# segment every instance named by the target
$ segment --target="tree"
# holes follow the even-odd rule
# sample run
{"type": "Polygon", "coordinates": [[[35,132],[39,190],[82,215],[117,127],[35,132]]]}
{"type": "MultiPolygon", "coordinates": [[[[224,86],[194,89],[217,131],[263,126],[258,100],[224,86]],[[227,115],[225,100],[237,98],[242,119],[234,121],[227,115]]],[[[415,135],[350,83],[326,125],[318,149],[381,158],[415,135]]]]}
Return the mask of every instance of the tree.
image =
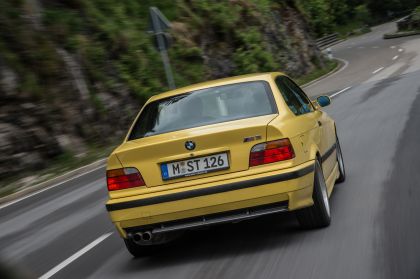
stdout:
{"type": "Polygon", "coordinates": [[[350,8],[348,5],[346,0],[337,0],[333,1],[329,1],[329,7],[331,15],[333,16],[333,20],[335,24],[342,24],[346,22],[347,22],[350,17],[350,8]]]}
{"type": "Polygon", "coordinates": [[[368,0],[368,7],[373,15],[379,18],[386,18],[395,15],[397,15],[403,12],[407,12],[415,8],[418,3],[418,0],[368,0]]]}
{"type": "Polygon", "coordinates": [[[306,17],[314,32],[316,36],[321,37],[324,35],[332,32],[334,25],[334,16],[331,14],[330,7],[331,0],[296,0],[296,5],[302,12],[306,17]]]}

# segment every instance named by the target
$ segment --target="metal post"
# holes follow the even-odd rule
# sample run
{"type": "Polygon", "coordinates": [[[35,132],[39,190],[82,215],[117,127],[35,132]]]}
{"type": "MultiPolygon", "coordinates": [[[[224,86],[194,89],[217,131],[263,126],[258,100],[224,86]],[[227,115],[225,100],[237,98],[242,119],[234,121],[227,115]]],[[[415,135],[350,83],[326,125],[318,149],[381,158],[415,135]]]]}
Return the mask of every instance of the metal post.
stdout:
{"type": "Polygon", "coordinates": [[[161,50],[160,52],[164,66],[165,73],[167,78],[168,85],[170,89],[174,89],[176,88],[174,80],[173,75],[171,68],[168,54],[166,50],[161,50]]]}
{"type": "Polygon", "coordinates": [[[333,58],[332,50],[329,46],[329,48],[327,48],[327,56],[329,60],[332,60],[333,58]]]}
{"type": "Polygon", "coordinates": [[[164,32],[157,14],[151,9],[151,13],[150,14],[152,21],[153,27],[157,41],[158,51],[160,52],[164,66],[164,68],[168,84],[169,89],[176,89],[172,71],[171,68],[168,54],[166,48],[164,40],[164,32]]]}

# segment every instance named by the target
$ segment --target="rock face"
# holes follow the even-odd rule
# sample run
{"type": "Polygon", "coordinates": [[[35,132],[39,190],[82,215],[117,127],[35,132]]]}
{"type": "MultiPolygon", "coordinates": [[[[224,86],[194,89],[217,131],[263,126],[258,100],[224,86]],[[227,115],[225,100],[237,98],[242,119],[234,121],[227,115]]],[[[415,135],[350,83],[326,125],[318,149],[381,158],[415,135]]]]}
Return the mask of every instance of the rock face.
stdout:
{"type": "Polygon", "coordinates": [[[293,1],[283,1],[279,3],[274,3],[268,8],[255,1],[233,0],[214,8],[210,5],[201,5],[192,1],[187,1],[179,7],[180,13],[179,21],[174,21],[173,32],[177,45],[181,46],[186,49],[197,49],[202,62],[206,65],[208,78],[217,78],[252,72],[280,70],[296,76],[307,74],[316,67],[323,66],[323,59],[314,41],[309,34],[308,26],[303,16],[296,8],[293,1]],[[209,15],[213,13],[220,13],[226,16],[217,15],[216,19],[209,15]]]}
{"type": "MultiPolygon", "coordinates": [[[[149,96],[166,90],[165,81],[160,59],[146,33],[148,6],[137,0],[118,1],[104,3],[100,1],[62,0],[52,1],[30,0],[22,1],[18,6],[14,1],[6,0],[0,4],[0,101],[0,180],[22,172],[41,169],[50,164],[52,159],[64,153],[83,154],[90,144],[105,145],[121,140],[142,104],[149,96]]],[[[244,73],[282,70],[297,77],[323,65],[321,56],[309,34],[307,23],[291,1],[258,1],[230,0],[214,2],[206,0],[198,1],[179,0],[175,1],[158,1],[161,9],[171,15],[173,43],[170,53],[177,84],[181,85],[244,73]]]]}

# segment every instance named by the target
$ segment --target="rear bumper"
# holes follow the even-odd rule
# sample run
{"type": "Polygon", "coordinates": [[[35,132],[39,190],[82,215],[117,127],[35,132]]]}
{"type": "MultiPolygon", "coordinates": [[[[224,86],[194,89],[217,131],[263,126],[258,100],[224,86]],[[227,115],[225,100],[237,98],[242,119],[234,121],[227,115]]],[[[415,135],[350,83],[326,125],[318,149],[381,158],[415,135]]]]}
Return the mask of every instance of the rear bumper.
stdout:
{"type": "Polygon", "coordinates": [[[184,219],[163,223],[148,227],[133,227],[125,229],[128,234],[133,233],[147,229],[150,229],[151,233],[154,234],[170,232],[214,225],[219,224],[237,222],[271,214],[288,211],[288,201],[276,203],[249,208],[245,208],[231,211],[184,219]]]}
{"type": "Polygon", "coordinates": [[[293,210],[313,205],[312,195],[313,185],[313,160],[296,167],[227,180],[222,183],[210,183],[193,187],[167,191],[158,194],[136,196],[117,199],[112,199],[107,202],[106,206],[112,220],[122,237],[127,237],[127,231],[133,228],[139,229],[143,227],[149,229],[156,229],[166,223],[178,220],[186,220],[190,218],[209,215],[265,205],[282,203],[288,205],[284,210],[293,210]]]}

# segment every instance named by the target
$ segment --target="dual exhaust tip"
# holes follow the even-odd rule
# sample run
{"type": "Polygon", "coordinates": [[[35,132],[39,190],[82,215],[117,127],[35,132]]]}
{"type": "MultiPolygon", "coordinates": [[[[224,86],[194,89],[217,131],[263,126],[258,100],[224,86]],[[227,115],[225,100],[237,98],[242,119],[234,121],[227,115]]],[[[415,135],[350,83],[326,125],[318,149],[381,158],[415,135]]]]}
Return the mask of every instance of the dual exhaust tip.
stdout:
{"type": "Polygon", "coordinates": [[[145,231],[147,232],[137,232],[131,235],[132,238],[135,243],[142,243],[151,241],[153,238],[153,234],[149,231],[145,231]]]}

